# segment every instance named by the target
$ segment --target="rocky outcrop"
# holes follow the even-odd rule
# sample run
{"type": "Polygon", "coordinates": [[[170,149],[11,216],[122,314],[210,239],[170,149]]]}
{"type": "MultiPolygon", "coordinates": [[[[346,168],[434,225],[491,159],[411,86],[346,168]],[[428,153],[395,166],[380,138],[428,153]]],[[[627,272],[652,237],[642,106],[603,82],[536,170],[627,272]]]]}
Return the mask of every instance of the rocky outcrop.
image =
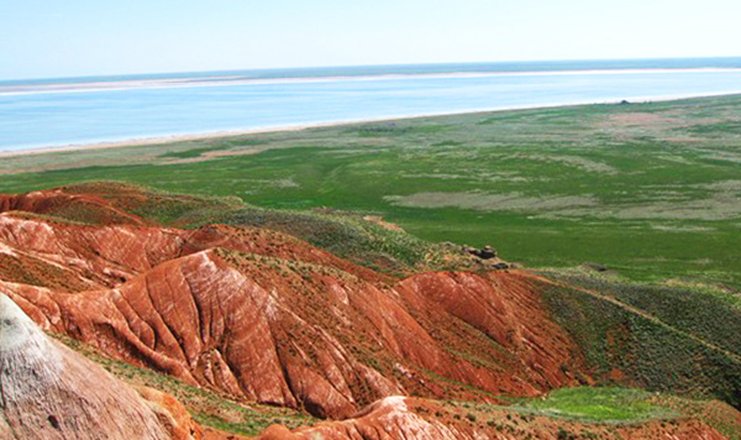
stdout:
{"type": "MultiPolygon", "coordinates": [[[[148,400],[111,376],[100,367],[48,338],[22,310],[4,294],[0,294],[0,391],[2,395],[2,416],[0,420],[0,438],[7,439],[130,439],[190,439],[199,437],[199,431],[188,415],[182,412],[177,404],[161,405],[148,400]]],[[[164,399],[160,394],[156,394],[158,402],[164,399]]]]}
{"type": "MultiPolygon", "coordinates": [[[[270,230],[212,225],[193,230],[158,227],[137,219],[99,224],[83,224],[14,212],[0,213],[0,284],[42,327],[82,340],[119,359],[173,375],[195,385],[203,385],[238,399],[305,409],[319,417],[346,417],[376,400],[398,393],[437,397],[489,399],[491,393],[529,395],[576,382],[574,373],[582,367],[568,336],[541,311],[535,283],[525,273],[434,273],[414,276],[401,282],[341,259],[293,237],[270,230]]],[[[103,218],[127,205],[119,196],[115,207],[102,197],[54,190],[4,198],[3,208],[58,214],[68,201],[100,208],[103,218]]]]}

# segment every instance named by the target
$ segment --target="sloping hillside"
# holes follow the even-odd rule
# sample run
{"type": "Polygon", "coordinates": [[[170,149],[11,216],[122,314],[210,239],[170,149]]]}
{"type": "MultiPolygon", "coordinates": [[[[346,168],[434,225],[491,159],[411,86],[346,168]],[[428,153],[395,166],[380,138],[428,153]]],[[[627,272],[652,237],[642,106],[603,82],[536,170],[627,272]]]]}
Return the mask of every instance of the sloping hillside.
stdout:
{"type": "MultiPolygon", "coordinates": [[[[149,266],[167,254],[177,255],[190,246],[166,246],[160,236],[117,228],[114,237],[142,237],[143,243],[108,242],[112,247],[93,252],[61,255],[95,280],[115,271],[123,281],[113,287],[72,292],[13,282],[0,282],[0,287],[18,301],[44,328],[71,335],[121,359],[175,375],[191,383],[205,385],[238,398],[305,409],[318,416],[345,417],[384,395],[412,393],[437,397],[482,397],[500,394],[533,395],[551,388],[577,383],[574,373],[582,370],[576,350],[564,332],[543,314],[531,277],[523,273],[432,273],[416,275],[395,284],[367,275],[367,269],[358,268],[359,275],[331,266],[332,259],[321,265],[322,251],[316,250],[302,261],[298,245],[292,259],[278,257],[281,247],[267,254],[248,253],[220,247],[193,252],[149,266]],[[141,250],[130,255],[149,255],[148,261],[122,260],[132,249],[141,250]]],[[[24,243],[24,253],[38,259],[49,258],[49,249],[75,250],[73,243],[53,244],[55,235],[21,234],[8,225],[8,237],[35,236],[36,243],[24,243]]],[[[52,223],[23,219],[21,228],[44,231],[53,230],[52,223]]],[[[74,237],[86,243],[84,231],[60,238],[74,237]]],[[[5,245],[11,254],[13,240],[6,238],[5,245]]],[[[215,241],[227,246],[228,238],[215,241]]]]}
{"type": "MultiPolygon", "coordinates": [[[[102,355],[177,378],[186,386],[201,387],[238,404],[269,404],[337,421],[295,431],[299,437],[322,433],[330,438],[345,438],[388,429],[418,439],[430,433],[455,438],[498,438],[511,425],[498,419],[485,424],[486,413],[512,415],[511,404],[565,387],[611,383],[702,397],[715,396],[738,407],[741,372],[737,341],[740,313],[733,303],[705,298],[705,309],[724,321],[725,327],[693,319],[689,311],[696,301],[672,301],[669,293],[633,285],[626,289],[588,279],[536,274],[520,269],[493,270],[492,260],[482,260],[456,246],[429,244],[375,221],[340,213],[303,213],[256,210],[234,201],[165,194],[117,184],[96,183],[28,194],[0,196],[0,288],[44,329],[82,341],[102,355]],[[463,402],[470,411],[462,414],[455,402],[463,402]],[[226,219],[230,224],[207,224],[213,219],[226,219]]],[[[648,439],[657,435],[715,438],[720,433],[707,425],[711,420],[681,411],[647,416],[638,430],[606,434],[648,439]],[[664,417],[675,421],[671,427],[650,421],[664,417]]],[[[520,434],[552,439],[566,424],[545,411],[536,422],[524,421],[520,434]],[[549,427],[539,435],[536,426],[549,427]]],[[[733,436],[738,412],[731,409],[721,433],[733,436]]],[[[265,436],[288,436],[287,428],[273,427],[265,436]]],[[[569,426],[579,432],[588,428],[569,426]]]]}

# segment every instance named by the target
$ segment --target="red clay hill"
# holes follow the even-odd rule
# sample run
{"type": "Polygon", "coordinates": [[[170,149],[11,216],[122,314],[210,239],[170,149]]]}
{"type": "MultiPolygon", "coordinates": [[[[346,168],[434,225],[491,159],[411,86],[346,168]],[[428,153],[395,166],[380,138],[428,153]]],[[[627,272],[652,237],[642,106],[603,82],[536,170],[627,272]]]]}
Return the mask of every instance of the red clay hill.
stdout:
{"type": "MultiPolygon", "coordinates": [[[[327,422],[292,433],[278,425],[265,432],[265,438],[356,438],[501,438],[490,426],[480,432],[431,416],[435,410],[419,412],[435,399],[466,400],[495,403],[497,395],[538,396],[552,389],[592,382],[577,345],[548,315],[538,293],[543,281],[525,271],[427,272],[397,278],[354,264],[286,234],[267,229],[213,225],[192,229],[164,227],[121,204],[139,203],[136,193],[111,197],[61,189],[0,198],[0,289],[44,330],[63,334],[91,345],[110,357],[177,377],[188,384],[208,388],[236,401],[262,403],[306,411],[316,417],[345,421],[327,422]]],[[[139,402],[142,398],[127,391],[118,397],[134,403],[119,406],[122,411],[135,412],[154,439],[163,436],[155,417],[139,402]]],[[[705,424],[685,428],[709,438],[723,438],[705,424]]],[[[95,368],[79,363],[73,374],[86,381],[108,380],[104,375],[85,378],[79,368],[95,368]]],[[[71,383],[69,387],[88,388],[90,383],[71,383]]]]}

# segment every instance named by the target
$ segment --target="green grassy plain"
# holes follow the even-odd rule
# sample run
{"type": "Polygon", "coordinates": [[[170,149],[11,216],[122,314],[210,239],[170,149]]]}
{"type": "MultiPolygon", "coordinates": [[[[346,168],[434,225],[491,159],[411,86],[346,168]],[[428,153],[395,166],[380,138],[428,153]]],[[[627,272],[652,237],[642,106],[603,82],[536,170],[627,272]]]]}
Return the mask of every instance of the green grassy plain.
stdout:
{"type": "Polygon", "coordinates": [[[324,207],[379,215],[423,239],[473,245],[493,244],[506,259],[534,267],[573,267],[589,262],[602,264],[635,281],[701,282],[738,291],[741,280],[741,95],[668,102],[621,105],[595,105],[446,116],[360,124],[143,146],[10,157],[0,160],[0,192],[21,192],[89,180],[120,180],[181,193],[238,197],[255,206],[282,209],[304,209],[324,207]]]}
{"type": "Polygon", "coordinates": [[[591,422],[615,422],[619,423],[640,421],[650,419],[670,418],[676,416],[676,413],[667,408],[656,405],[650,401],[651,393],[637,389],[630,389],[615,387],[578,387],[576,388],[564,388],[552,391],[543,399],[535,399],[525,402],[521,407],[544,415],[591,422]]]}

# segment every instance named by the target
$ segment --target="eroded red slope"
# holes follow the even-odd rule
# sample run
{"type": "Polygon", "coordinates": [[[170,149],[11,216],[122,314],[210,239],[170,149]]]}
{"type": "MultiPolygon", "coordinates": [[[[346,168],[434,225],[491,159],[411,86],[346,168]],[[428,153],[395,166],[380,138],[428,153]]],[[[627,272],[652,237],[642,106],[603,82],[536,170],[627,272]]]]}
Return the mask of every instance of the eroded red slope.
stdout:
{"type": "Polygon", "coordinates": [[[253,228],[235,228],[222,225],[207,226],[191,231],[150,226],[115,225],[99,226],[71,224],[48,219],[24,216],[20,213],[10,212],[0,214],[0,275],[4,280],[74,291],[86,290],[96,287],[113,287],[168,260],[218,246],[243,252],[274,256],[316,263],[348,271],[369,280],[379,280],[384,278],[369,270],[352,264],[294,238],[281,233],[253,228]]]}
{"type": "Polygon", "coordinates": [[[67,293],[20,284],[0,283],[41,325],[83,340],[116,357],[178,376],[192,383],[206,385],[239,398],[292,407],[302,406],[318,416],[346,417],[376,399],[393,394],[415,394],[439,397],[499,393],[527,395],[575,382],[568,372],[580,369],[571,357],[567,337],[553,324],[543,324],[528,277],[518,274],[493,274],[486,276],[444,273],[414,277],[394,287],[382,288],[335,268],[269,257],[211,249],[168,261],[114,289],[67,293]],[[462,295],[459,309],[425,296],[442,283],[454,298],[475,286],[480,304],[467,304],[462,295]],[[479,312],[464,312],[471,306],[479,312]],[[447,321],[445,329],[437,325],[447,321]]]}
{"type": "Polygon", "coordinates": [[[572,373],[581,369],[569,338],[541,311],[535,283],[523,273],[429,273],[396,282],[338,258],[294,238],[271,231],[214,225],[192,231],[131,224],[99,226],[81,225],[9,213],[0,214],[0,254],[5,261],[2,286],[41,325],[88,342],[115,357],[172,374],[194,384],[205,385],[240,399],[304,408],[319,416],[346,417],[378,398],[400,393],[434,397],[486,398],[491,394],[533,395],[548,389],[576,382],[572,373]]]}
{"type": "MultiPolygon", "coordinates": [[[[137,194],[81,194],[57,190],[0,198],[0,286],[43,328],[64,333],[94,346],[113,357],[173,375],[193,384],[212,388],[241,401],[254,401],[304,409],[318,416],[344,420],[292,431],[276,426],[265,433],[265,438],[432,438],[510,438],[500,429],[457,415],[430,399],[493,401],[498,394],[532,396],[553,388],[589,381],[572,340],[546,314],[539,299],[540,279],[519,271],[481,273],[431,272],[397,280],[351,263],[292,237],[269,230],[212,225],[193,230],[159,227],[122,209],[144,203],[137,194]]],[[[699,422],[679,423],[666,428],[657,423],[605,433],[608,437],[650,438],[670,436],[681,438],[720,438],[718,433],[699,422]]],[[[522,432],[534,438],[554,438],[563,423],[544,418],[522,432]]],[[[171,398],[143,390],[146,400],[188,416],[171,398]]]]}
{"type": "Polygon", "coordinates": [[[31,212],[36,214],[69,217],[82,221],[104,224],[141,224],[145,222],[140,218],[116,207],[106,200],[96,195],[88,194],[71,194],[61,189],[37,192],[15,195],[0,194],[0,212],[16,211],[31,212]]]}

